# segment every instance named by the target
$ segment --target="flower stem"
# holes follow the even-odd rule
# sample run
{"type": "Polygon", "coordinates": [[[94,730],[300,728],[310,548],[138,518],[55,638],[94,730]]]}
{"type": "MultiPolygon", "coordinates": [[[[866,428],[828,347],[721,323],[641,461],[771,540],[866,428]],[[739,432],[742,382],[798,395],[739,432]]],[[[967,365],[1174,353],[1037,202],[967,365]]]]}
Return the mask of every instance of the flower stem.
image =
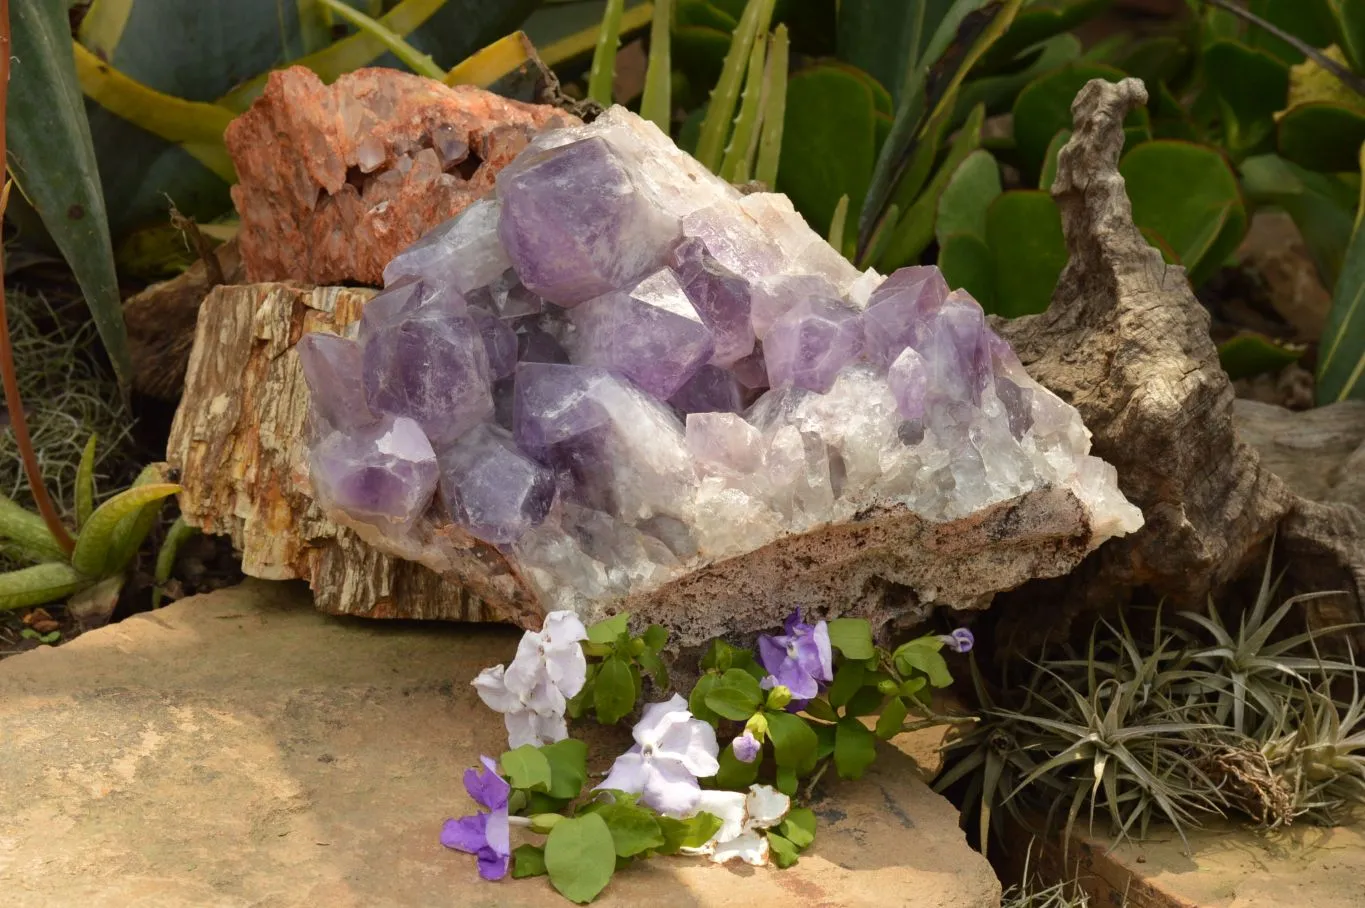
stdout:
{"type": "MultiPolygon", "coordinates": [[[[57,511],[45,488],[20,397],[12,345],[8,328],[3,279],[3,248],[0,246],[0,382],[3,386],[4,398],[16,444],[38,510],[52,536],[68,555],[74,550],[75,544],[70,534],[62,523],[57,511]]],[[[12,43],[8,0],[0,0],[0,181],[4,184],[0,194],[0,223],[2,223],[10,185],[5,179],[6,145],[5,126],[12,43]]]]}

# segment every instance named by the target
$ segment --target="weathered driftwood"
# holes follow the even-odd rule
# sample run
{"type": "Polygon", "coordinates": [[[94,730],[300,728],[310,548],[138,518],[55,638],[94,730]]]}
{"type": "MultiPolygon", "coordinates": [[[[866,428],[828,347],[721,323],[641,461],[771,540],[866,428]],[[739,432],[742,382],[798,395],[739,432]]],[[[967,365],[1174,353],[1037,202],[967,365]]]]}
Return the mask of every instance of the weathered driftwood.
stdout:
{"type": "Polygon", "coordinates": [[[1310,410],[1296,411],[1258,401],[1238,399],[1234,405],[1234,417],[1239,435],[1260,454],[1262,463],[1282,480],[1297,495],[1312,501],[1348,504],[1365,513],[1365,401],[1341,401],[1310,410]]]}
{"type": "MultiPolygon", "coordinates": [[[[398,548],[363,525],[347,528],[324,516],[311,499],[306,450],[308,395],[293,346],[305,331],[344,332],[358,317],[371,291],[264,284],[216,288],[203,303],[182,403],[171,431],[167,460],[182,472],[181,508],[187,520],[209,532],[228,533],[243,553],[243,569],[253,577],[306,579],[315,591],[319,607],[330,612],[376,616],[510,621],[534,626],[545,610],[508,558],[438,518],[423,522],[408,547],[398,548]]],[[[951,523],[924,522],[902,507],[872,508],[851,522],[780,540],[742,557],[710,564],[660,588],[621,603],[601,602],[603,610],[619,605],[677,629],[681,643],[699,642],[723,631],[757,630],[772,625],[796,600],[836,613],[864,614],[880,622],[920,619],[935,604],[980,608],[995,593],[1039,576],[1058,576],[1076,566],[1090,546],[1091,531],[1083,508],[1070,492],[1042,490],[951,523]]]]}
{"type": "Polygon", "coordinates": [[[1070,257],[1046,313],[998,324],[1032,376],[1077,408],[1094,436],[1094,453],[1117,467],[1121,491],[1145,513],[1146,525],[1136,534],[1106,543],[1068,577],[1032,585],[1009,594],[1021,606],[1001,618],[1022,638],[1065,628],[1065,614],[1124,601],[1134,589],[1145,587],[1178,603],[1195,604],[1249,567],[1277,532],[1292,587],[1346,590],[1342,596],[1314,601],[1311,620],[1322,625],[1360,620],[1365,599],[1365,516],[1350,506],[1312,501],[1295,494],[1234,431],[1232,390],[1209,335],[1209,320],[1180,268],[1167,265],[1136,229],[1117,164],[1123,143],[1122,121],[1127,112],[1147,102],[1142,82],[1129,78],[1117,84],[1092,80],[1073,103],[1075,134],[1060,153],[1053,194],[1059,205],[1070,257]],[[1046,627],[1035,619],[1037,602],[1052,603],[1046,627]]]}

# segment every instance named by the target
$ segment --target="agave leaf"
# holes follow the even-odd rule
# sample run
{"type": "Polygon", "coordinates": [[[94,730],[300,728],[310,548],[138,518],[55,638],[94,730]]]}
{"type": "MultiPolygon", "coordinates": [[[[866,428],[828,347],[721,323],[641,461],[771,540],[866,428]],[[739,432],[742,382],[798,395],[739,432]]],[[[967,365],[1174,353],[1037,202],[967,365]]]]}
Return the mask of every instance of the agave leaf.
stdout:
{"type": "Polygon", "coordinates": [[[612,87],[615,71],[615,63],[619,40],[624,0],[606,0],[605,10],[600,28],[588,78],[587,93],[589,98],[605,106],[612,104],[612,87]]]}
{"type": "MultiPolygon", "coordinates": [[[[548,66],[557,69],[594,51],[598,40],[604,4],[603,0],[592,3],[547,3],[525,22],[524,29],[540,51],[540,57],[548,66]]],[[[632,33],[650,25],[653,14],[653,4],[649,2],[634,3],[630,0],[621,18],[620,34],[632,33]]],[[[470,0],[486,4],[486,0],[470,0]]]]}
{"type": "Polygon", "coordinates": [[[8,540],[17,551],[29,560],[42,562],[67,560],[67,555],[48,529],[46,524],[40,516],[23,508],[6,496],[0,495],[0,540],[8,540]]]}
{"type": "Polygon", "coordinates": [[[104,198],[99,179],[97,162],[75,70],[66,5],[44,0],[16,0],[12,5],[12,68],[7,110],[9,165],[26,200],[32,205],[75,275],[120,384],[126,386],[132,370],[104,198]]]}
{"type": "Polygon", "coordinates": [[[460,85],[475,85],[491,90],[496,87],[499,93],[508,96],[519,96],[524,93],[518,89],[522,82],[531,82],[538,77],[532,76],[534,48],[524,32],[516,31],[477,51],[450,69],[443,78],[444,83],[451,86],[460,85]]]}
{"type": "Polygon", "coordinates": [[[0,611],[45,604],[61,599],[89,586],[92,581],[64,562],[50,562],[6,573],[0,574],[0,611]]]}
{"type": "Polygon", "coordinates": [[[750,57],[753,44],[759,34],[766,34],[773,10],[774,0],[749,0],[738,27],[733,34],[730,48],[725,58],[720,76],[710,98],[702,125],[695,156],[697,160],[713,172],[719,171],[734,111],[750,57]]]}
{"type": "Polygon", "coordinates": [[[755,178],[769,187],[775,187],[778,175],[786,110],[789,42],[786,24],[779,24],[773,33],[769,47],[763,94],[762,121],[757,160],[754,173],[755,178]]]}
{"type": "Polygon", "coordinates": [[[768,37],[766,33],[761,33],[756,36],[751,49],[747,74],[738,112],[719,174],[730,183],[742,183],[747,181],[752,159],[752,153],[756,152],[762,108],[762,95],[765,72],[764,64],[768,37]]]}
{"type": "Polygon", "coordinates": [[[97,508],[77,538],[76,547],[71,557],[71,565],[87,577],[98,578],[106,575],[106,566],[114,554],[121,552],[133,534],[129,531],[143,524],[140,515],[143,508],[179,492],[181,487],[171,483],[152,483],[131,488],[112,497],[97,508]],[[133,523],[121,525],[127,518],[135,518],[133,523]]]}
{"type": "Polygon", "coordinates": [[[78,530],[88,519],[94,508],[95,486],[94,470],[97,436],[92,434],[83,451],[78,467],[75,483],[75,498],[76,526],[78,530]]]}
{"type": "Polygon", "coordinates": [[[671,82],[672,60],[670,39],[673,1],[669,0],[656,0],[651,24],[649,57],[640,107],[640,116],[655,123],[666,134],[670,133],[672,114],[672,87],[671,82]]]}

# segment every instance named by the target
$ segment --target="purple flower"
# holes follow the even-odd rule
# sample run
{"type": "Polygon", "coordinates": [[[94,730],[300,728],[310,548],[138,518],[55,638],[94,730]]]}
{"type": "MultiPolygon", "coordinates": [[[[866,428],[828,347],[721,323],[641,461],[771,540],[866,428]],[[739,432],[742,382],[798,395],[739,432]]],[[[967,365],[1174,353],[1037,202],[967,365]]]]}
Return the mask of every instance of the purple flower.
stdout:
{"type": "Polygon", "coordinates": [[[974,647],[974,636],[971,631],[965,628],[957,628],[949,635],[940,635],[939,638],[945,646],[957,653],[967,653],[974,647]]]}
{"type": "Polygon", "coordinates": [[[800,622],[800,612],[796,611],[785,622],[785,635],[759,635],[758,643],[761,662],[770,675],[761,684],[766,690],[780,684],[790,690],[794,701],[808,700],[818,695],[822,683],[829,683],[833,677],[832,652],[827,623],[821,620],[814,626],[800,622]]]}
{"type": "Polygon", "coordinates": [[[737,759],[744,763],[752,763],[758,756],[762,746],[760,742],[751,731],[745,730],[743,734],[733,739],[732,744],[734,754],[737,759]]]}
{"type": "Polygon", "coordinates": [[[441,832],[441,843],[446,847],[476,855],[480,874],[486,880],[502,879],[508,872],[511,852],[508,807],[510,784],[498,775],[496,763],[484,755],[481,760],[485,770],[467,769],[464,776],[464,784],[469,794],[476,802],[490,811],[447,820],[441,832]]]}

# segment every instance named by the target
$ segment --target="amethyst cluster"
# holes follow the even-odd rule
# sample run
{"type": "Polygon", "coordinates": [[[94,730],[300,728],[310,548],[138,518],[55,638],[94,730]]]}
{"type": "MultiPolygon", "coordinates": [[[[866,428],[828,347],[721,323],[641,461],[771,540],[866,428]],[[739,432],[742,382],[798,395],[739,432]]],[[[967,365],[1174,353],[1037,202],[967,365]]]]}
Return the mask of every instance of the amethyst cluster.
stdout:
{"type": "Polygon", "coordinates": [[[907,267],[887,277],[855,269],[807,227],[783,195],[742,194],[704,170],[649,123],[615,107],[591,125],[544,133],[498,175],[496,194],[479,201],[396,257],[385,270],[386,289],[368,304],[353,338],[308,334],[298,346],[319,435],[312,448],[312,483],[323,507],[401,537],[432,507],[479,539],[503,548],[555,605],[626,593],[673,577],[689,562],[746,552],[783,534],[846,517],[871,500],[897,500],[932,519],[951,519],[1044,485],[1068,485],[1087,503],[1101,535],[1127,532],[1141,517],[1118,493],[1112,468],[1088,455],[1089,437],[1074,410],[1032,381],[968,294],[949,290],[936,267],[907,267]]]}

